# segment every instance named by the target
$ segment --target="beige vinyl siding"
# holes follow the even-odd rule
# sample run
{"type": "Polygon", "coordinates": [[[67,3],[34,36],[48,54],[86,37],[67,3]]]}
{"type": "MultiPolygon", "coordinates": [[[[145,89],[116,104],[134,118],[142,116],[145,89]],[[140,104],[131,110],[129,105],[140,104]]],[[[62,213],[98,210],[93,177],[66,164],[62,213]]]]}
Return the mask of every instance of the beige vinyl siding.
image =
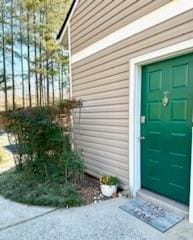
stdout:
{"type": "Polygon", "coordinates": [[[192,31],[193,11],[192,9],[178,16],[173,18],[167,21],[135,35],[125,40],[102,51],[72,65],[73,74],[75,75],[73,81],[79,78],[81,72],[82,73],[88,69],[92,69],[91,65],[88,66],[87,63],[91,64],[93,61],[95,62],[94,67],[103,66],[104,61],[109,63],[109,59],[113,60],[117,59],[120,61],[120,56],[126,56],[135,54],[136,50],[142,49],[142,51],[149,46],[154,46],[154,44],[157,49],[156,42],[160,42],[160,43],[165,41],[165,39],[169,39],[175,38],[175,35],[179,36],[192,31]],[[129,50],[129,54],[128,54],[127,50],[129,50]],[[144,42],[146,45],[145,47],[144,42]],[[115,50],[116,47],[116,52],[115,50]]]}
{"type": "Polygon", "coordinates": [[[72,19],[71,26],[72,46],[72,50],[73,54],[81,50],[87,46],[91,44],[124,26],[133,21],[145,15],[171,1],[172,0],[132,0],[128,1],[124,0],[114,0],[96,1],[86,0],[87,4],[83,1],[80,2],[76,11],[76,15],[72,19]]]}
{"type": "Polygon", "coordinates": [[[193,9],[168,21],[151,28],[116,44],[99,52],[72,65],[72,87],[73,96],[83,100],[83,107],[80,122],[80,132],[78,129],[78,114],[75,114],[74,126],[75,128],[74,133],[75,141],[83,151],[83,157],[85,160],[88,172],[96,176],[103,174],[109,174],[118,176],[123,184],[128,185],[129,162],[128,155],[128,137],[129,131],[128,127],[129,71],[129,59],[163,47],[183,41],[188,39],[193,38],[193,9]]]}

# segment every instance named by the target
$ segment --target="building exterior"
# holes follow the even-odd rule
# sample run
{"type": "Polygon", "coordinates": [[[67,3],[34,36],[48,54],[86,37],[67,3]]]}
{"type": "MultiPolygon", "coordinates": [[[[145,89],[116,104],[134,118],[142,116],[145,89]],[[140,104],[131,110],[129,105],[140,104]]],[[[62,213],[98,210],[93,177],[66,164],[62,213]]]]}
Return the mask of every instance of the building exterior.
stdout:
{"type": "Polygon", "coordinates": [[[64,47],[69,46],[71,61],[71,96],[83,99],[83,106],[80,123],[80,136],[77,132],[78,116],[74,120],[74,134],[80,148],[82,149],[88,172],[97,177],[103,174],[114,175],[118,177],[124,186],[128,186],[134,197],[141,188],[147,189],[189,206],[189,218],[193,223],[193,170],[191,166],[193,162],[192,151],[193,84],[193,1],[185,0],[132,0],[128,1],[118,0],[114,1],[110,0],[81,0],[73,1],[69,12],[58,36],[58,40],[64,47]]]}

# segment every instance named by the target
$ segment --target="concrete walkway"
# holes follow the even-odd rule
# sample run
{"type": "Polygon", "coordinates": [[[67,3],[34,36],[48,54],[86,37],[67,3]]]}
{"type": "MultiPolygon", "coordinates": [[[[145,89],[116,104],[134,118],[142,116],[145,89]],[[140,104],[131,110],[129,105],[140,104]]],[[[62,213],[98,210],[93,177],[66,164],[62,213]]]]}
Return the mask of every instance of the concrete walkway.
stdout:
{"type": "Polygon", "coordinates": [[[132,216],[119,209],[119,206],[128,201],[127,199],[119,198],[112,200],[77,208],[65,209],[56,209],[50,208],[32,207],[15,203],[0,197],[0,240],[79,240],[156,240],[193,240],[193,225],[190,224],[185,220],[171,229],[167,233],[163,234],[132,216]]]}

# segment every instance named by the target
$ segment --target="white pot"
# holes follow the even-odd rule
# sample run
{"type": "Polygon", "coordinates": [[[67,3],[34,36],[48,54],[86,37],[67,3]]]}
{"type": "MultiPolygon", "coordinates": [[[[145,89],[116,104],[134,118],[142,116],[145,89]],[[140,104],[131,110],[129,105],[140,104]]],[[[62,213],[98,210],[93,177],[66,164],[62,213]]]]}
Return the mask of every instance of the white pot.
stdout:
{"type": "Polygon", "coordinates": [[[117,191],[117,185],[111,185],[113,186],[107,185],[105,185],[101,184],[100,186],[102,194],[105,196],[110,197],[114,194],[112,193],[116,193],[117,191]]]}

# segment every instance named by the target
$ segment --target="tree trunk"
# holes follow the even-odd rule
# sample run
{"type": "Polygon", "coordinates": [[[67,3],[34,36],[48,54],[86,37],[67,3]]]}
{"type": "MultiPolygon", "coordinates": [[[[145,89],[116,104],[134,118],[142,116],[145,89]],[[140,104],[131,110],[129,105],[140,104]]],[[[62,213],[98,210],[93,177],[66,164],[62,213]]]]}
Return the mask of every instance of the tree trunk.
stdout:
{"type": "Polygon", "coordinates": [[[31,73],[30,58],[30,16],[28,11],[27,16],[27,56],[28,72],[28,91],[29,97],[28,95],[29,99],[29,106],[32,107],[32,103],[31,88],[31,73]]]}
{"type": "MultiPolygon", "coordinates": [[[[39,71],[40,69],[39,78],[39,103],[41,107],[42,105],[43,95],[43,91],[42,87],[43,88],[42,84],[43,80],[42,71],[41,73],[42,67],[42,47],[41,40],[42,34],[43,33],[39,32],[39,71]]],[[[42,15],[40,10],[39,15],[39,21],[41,25],[42,22],[42,15]]]]}
{"type": "MultiPolygon", "coordinates": [[[[24,70],[23,55],[23,37],[22,28],[22,24],[20,21],[20,50],[21,58],[20,56],[21,62],[21,70],[22,86],[22,106],[25,107],[25,90],[24,75],[24,70]]],[[[20,15],[22,15],[23,14],[22,9],[21,7],[20,9],[20,15]]]]}
{"type": "Polygon", "coordinates": [[[54,85],[54,70],[53,59],[51,63],[52,73],[52,102],[54,106],[55,102],[55,93],[54,90],[55,92],[54,85]]]}
{"type": "Polygon", "coordinates": [[[4,0],[2,0],[2,7],[1,11],[2,23],[1,25],[2,29],[2,47],[3,63],[3,75],[4,89],[4,93],[5,101],[4,99],[5,105],[5,109],[7,112],[8,108],[8,104],[7,87],[7,80],[6,65],[6,61],[5,44],[5,29],[4,20],[5,22],[4,17],[4,0]]]}
{"type": "Polygon", "coordinates": [[[58,81],[59,95],[59,101],[61,101],[61,79],[60,68],[60,64],[58,64],[58,81]]]}
{"type": "Polygon", "coordinates": [[[16,105],[15,98],[15,79],[14,64],[15,66],[14,59],[14,36],[13,21],[14,13],[13,15],[14,9],[14,7],[13,0],[11,0],[11,27],[10,25],[11,29],[11,61],[12,77],[12,106],[14,110],[15,108],[15,103],[16,105]]]}
{"type": "Polygon", "coordinates": [[[37,68],[37,62],[36,64],[37,60],[37,45],[36,30],[36,16],[34,12],[34,54],[35,54],[34,58],[35,62],[34,60],[35,64],[34,62],[35,66],[35,78],[36,94],[36,103],[38,107],[39,104],[39,96],[38,81],[38,75],[36,70],[37,68]]]}

